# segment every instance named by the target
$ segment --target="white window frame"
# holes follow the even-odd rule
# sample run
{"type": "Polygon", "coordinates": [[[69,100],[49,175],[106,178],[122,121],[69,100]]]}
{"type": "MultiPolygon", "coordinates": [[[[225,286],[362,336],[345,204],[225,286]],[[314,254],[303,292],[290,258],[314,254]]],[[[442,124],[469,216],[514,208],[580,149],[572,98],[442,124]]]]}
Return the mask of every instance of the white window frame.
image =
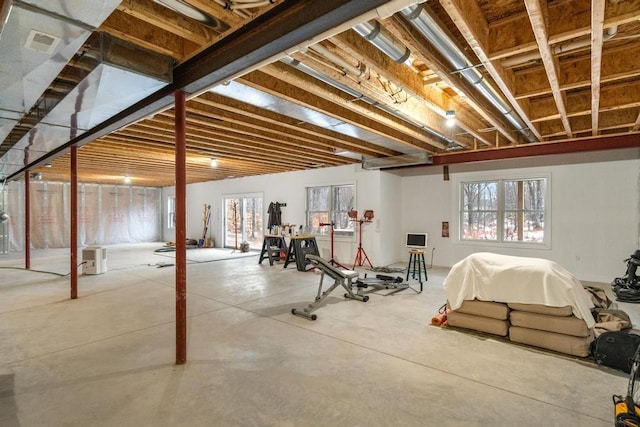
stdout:
{"type": "Polygon", "coordinates": [[[454,221],[453,228],[456,234],[455,244],[478,246],[489,246],[530,249],[551,249],[551,232],[552,228],[551,207],[551,176],[550,172],[528,173],[502,173],[469,174],[464,174],[455,179],[454,193],[452,200],[454,204],[452,208],[454,221]],[[545,179],[544,210],[544,237],[542,243],[505,240],[503,235],[505,205],[503,192],[505,181],[531,180],[540,179],[545,179]],[[463,239],[462,233],[463,199],[463,184],[475,182],[489,182],[498,180],[498,199],[497,240],[477,240],[463,239]]]}
{"type": "MultiPolygon", "coordinates": [[[[305,188],[306,217],[305,221],[307,228],[313,232],[312,226],[310,220],[310,214],[313,212],[326,212],[324,211],[309,211],[309,190],[317,188],[329,188],[329,211],[328,209],[329,222],[334,221],[336,212],[344,212],[342,211],[336,211],[333,205],[334,193],[334,189],[342,187],[353,187],[353,202],[354,206],[349,209],[355,209],[357,190],[356,184],[352,183],[344,183],[342,184],[318,185],[310,185],[305,188]]],[[[341,237],[353,237],[355,234],[355,227],[353,221],[348,221],[348,228],[335,228],[334,233],[336,238],[341,237]]],[[[330,235],[329,227],[326,227],[326,231],[317,234],[324,235],[330,235]]]]}

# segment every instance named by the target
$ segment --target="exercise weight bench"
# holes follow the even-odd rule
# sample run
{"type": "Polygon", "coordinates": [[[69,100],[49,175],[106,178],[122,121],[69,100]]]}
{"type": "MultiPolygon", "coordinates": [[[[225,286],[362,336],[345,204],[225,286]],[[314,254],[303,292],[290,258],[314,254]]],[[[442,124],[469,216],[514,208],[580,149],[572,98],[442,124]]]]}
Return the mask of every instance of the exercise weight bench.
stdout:
{"type": "Polygon", "coordinates": [[[306,259],[312,263],[317,268],[321,271],[321,276],[317,294],[313,303],[309,304],[305,309],[292,309],[290,313],[312,320],[317,320],[317,315],[311,313],[318,308],[329,294],[338,286],[342,286],[346,291],[343,297],[358,300],[364,302],[368,301],[369,297],[355,294],[352,290],[352,284],[353,280],[358,278],[358,272],[351,270],[342,270],[335,267],[319,256],[311,254],[307,254],[306,259]],[[322,289],[325,275],[333,279],[334,283],[323,293],[322,289]]]}

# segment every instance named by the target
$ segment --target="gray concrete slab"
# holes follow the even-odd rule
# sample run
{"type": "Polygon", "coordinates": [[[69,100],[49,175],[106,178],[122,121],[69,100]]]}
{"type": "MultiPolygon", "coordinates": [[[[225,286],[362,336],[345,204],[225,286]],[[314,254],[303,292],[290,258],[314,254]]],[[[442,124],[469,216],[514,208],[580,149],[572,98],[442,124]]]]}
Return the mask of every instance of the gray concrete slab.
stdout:
{"type": "MultiPolygon", "coordinates": [[[[313,322],[290,314],[291,308],[309,304],[315,295],[320,275],[257,263],[257,257],[188,265],[188,363],[175,367],[173,267],[157,268],[149,266],[154,258],[148,245],[123,245],[109,249],[109,271],[103,275],[80,277],[80,299],[68,301],[68,279],[39,273],[3,269],[0,278],[0,425],[5,426],[330,426],[437,426],[566,425],[597,426],[612,425],[613,413],[611,395],[626,390],[625,374],[597,367],[593,363],[429,325],[430,319],[446,298],[441,285],[448,269],[432,268],[422,295],[405,290],[389,297],[373,291],[367,303],[342,299],[342,291],[334,292],[313,322]]],[[[63,271],[69,260],[44,253],[36,261],[42,266],[63,271]]],[[[637,317],[635,306],[624,308],[637,317]]],[[[16,260],[0,260],[2,266],[16,260]]]]}

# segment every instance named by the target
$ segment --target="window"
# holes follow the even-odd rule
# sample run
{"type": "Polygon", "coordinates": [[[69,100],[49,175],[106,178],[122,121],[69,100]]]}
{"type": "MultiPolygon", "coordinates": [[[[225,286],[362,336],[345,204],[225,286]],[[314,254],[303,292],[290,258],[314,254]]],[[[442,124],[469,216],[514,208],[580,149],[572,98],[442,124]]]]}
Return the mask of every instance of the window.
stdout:
{"type": "Polygon", "coordinates": [[[261,249],[263,241],[263,198],[262,194],[246,194],[242,195],[225,196],[223,200],[224,206],[224,240],[223,244],[225,247],[238,249],[240,244],[248,241],[250,249],[261,249]]]}
{"type": "Polygon", "coordinates": [[[545,203],[547,178],[535,178],[533,179],[512,179],[469,182],[461,182],[460,240],[506,243],[517,242],[535,244],[545,244],[545,203]]]}
{"type": "Polygon", "coordinates": [[[175,229],[176,225],[176,200],[174,196],[169,196],[168,198],[167,213],[168,211],[167,218],[167,228],[170,229],[175,229]]]}
{"type": "Polygon", "coordinates": [[[333,186],[311,187],[307,188],[307,224],[312,234],[327,234],[331,232],[329,227],[319,225],[334,222],[335,226],[334,230],[336,235],[345,235],[349,236],[353,235],[354,227],[348,216],[348,211],[354,208],[355,204],[355,185],[341,185],[339,186],[333,186]]]}

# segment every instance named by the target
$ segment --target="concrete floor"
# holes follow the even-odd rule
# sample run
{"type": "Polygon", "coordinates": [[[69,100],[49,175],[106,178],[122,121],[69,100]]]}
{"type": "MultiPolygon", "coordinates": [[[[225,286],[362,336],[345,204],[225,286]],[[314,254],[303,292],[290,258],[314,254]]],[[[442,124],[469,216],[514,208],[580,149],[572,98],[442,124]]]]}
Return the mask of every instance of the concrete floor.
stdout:
{"type": "MultiPolygon", "coordinates": [[[[109,271],[103,275],[79,277],[79,300],[69,300],[69,278],[11,269],[0,269],[0,426],[457,426],[542,426],[610,426],[613,419],[612,394],[624,393],[627,380],[623,374],[571,358],[561,357],[493,339],[483,339],[453,330],[430,327],[429,320],[446,298],[441,285],[448,269],[432,268],[424,293],[419,295],[407,290],[388,297],[373,293],[368,303],[342,299],[340,290],[335,292],[313,322],[290,314],[292,307],[303,307],[313,300],[319,279],[317,274],[257,263],[257,256],[188,265],[188,363],[175,366],[174,267],[156,268],[155,263],[168,260],[152,254],[159,244],[108,246],[109,271]]],[[[68,273],[68,251],[34,251],[31,268],[68,273]]],[[[21,259],[0,258],[0,266],[21,266],[21,259]]],[[[621,306],[637,320],[636,306],[621,306]]]]}

